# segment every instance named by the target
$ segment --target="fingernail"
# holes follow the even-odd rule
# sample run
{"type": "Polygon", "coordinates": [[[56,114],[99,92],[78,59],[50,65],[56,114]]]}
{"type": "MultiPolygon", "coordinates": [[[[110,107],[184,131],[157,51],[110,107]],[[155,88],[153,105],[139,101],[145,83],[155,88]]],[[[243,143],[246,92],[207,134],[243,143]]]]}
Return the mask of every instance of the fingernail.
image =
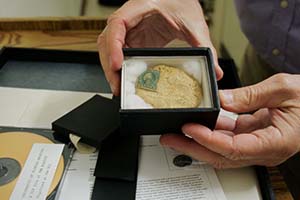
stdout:
{"type": "Polygon", "coordinates": [[[220,95],[223,101],[225,101],[226,104],[232,104],[233,102],[233,95],[231,91],[227,90],[220,90],[220,95]]]}
{"type": "Polygon", "coordinates": [[[185,135],[185,136],[192,139],[192,137],[190,135],[186,134],[185,135]]]}

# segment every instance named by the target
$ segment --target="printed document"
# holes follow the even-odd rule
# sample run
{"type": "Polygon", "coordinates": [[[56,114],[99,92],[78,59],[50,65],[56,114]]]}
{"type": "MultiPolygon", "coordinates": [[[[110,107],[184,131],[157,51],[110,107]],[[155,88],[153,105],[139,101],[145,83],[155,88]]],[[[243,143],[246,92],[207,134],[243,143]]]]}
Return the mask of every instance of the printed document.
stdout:
{"type": "Polygon", "coordinates": [[[205,163],[193,160],[190,165],[182,167],[175,166],[173,162],[174,158],[181,154],[170,149],[162,147],[159,142],[159,136],[143,136],[141,139],[140,156],[138,176],[136,199],[139,200],[183,200],[181,199],[189,200],[225,200],[226,198],[219,181],[213,168],[205,163]]]}

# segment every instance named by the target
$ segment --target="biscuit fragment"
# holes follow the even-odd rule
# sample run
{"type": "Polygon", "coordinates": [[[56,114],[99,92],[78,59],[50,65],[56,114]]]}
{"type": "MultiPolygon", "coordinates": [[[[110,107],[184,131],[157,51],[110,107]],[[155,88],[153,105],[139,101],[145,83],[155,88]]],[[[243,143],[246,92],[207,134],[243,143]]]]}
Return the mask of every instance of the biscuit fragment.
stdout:
{"type": "Polygon", "coordinates": [[[142,98],[147,103],[151,105],[155,108],[192,108],[199,107],[202,99],[202,92],[201,88],[200,83],[181,69],[165,65],[158,65],[150,68],[139,76],[136,82],[136,94],[142,98]]]}

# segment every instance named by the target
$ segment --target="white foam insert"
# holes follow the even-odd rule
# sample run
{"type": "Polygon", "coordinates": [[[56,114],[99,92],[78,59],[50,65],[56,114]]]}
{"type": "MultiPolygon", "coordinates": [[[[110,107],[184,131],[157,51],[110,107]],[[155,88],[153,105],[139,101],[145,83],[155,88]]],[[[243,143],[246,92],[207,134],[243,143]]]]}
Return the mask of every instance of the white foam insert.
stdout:
{"type": "Polygon", "coordinates": [[[199,107],[202,108],[211,108],[213,105],[211,92],[210,81],[207,66],[207,61],[205,56],[189,56],[187,57],[182,56],[178,57],[135,57],[125,58],[122,67],[122,74],[121,97],[121,109],[149,109],[154,108],[145,102],[142,98],[135,94],[136,93],[135,88],[136,81],[139,75],[140,75],[150,67],[158,65],[163,64],[179,68],[183,70],[188,74],[196,79],[201,84],[203,93],[203,99],[199,107]]]}

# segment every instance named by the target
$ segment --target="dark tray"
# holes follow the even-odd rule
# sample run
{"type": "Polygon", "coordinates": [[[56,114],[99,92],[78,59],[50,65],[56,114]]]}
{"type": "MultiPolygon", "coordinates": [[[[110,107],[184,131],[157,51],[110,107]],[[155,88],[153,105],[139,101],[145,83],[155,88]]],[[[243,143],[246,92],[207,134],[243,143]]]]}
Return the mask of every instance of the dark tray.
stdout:
{"type": "MultiPolygon", "coordinates": [[[[72,51],[62,50],[51,50],[23,48],[15,48],[7,47],[0,50],[0,87],[8,87],[29,88],[38,89],[61,90],[78,91],[104,93],[109,93],[111,92],[108,84],[105,78],[101,65],[99,63],[99,56],[97,52],[72,51]]],[[[219,59],[219,63],[224,72],[224,76],[222,80],[218,82],[219,89],[229,89],[236,88],[241,86],[233,60],[227,59],[219,59]]],[[[272,189],[269,175],[265,167],[255,166],[255,168],[260,187],[262,198],[265,200],[275,200],[275,196],[272,189]]]]}

